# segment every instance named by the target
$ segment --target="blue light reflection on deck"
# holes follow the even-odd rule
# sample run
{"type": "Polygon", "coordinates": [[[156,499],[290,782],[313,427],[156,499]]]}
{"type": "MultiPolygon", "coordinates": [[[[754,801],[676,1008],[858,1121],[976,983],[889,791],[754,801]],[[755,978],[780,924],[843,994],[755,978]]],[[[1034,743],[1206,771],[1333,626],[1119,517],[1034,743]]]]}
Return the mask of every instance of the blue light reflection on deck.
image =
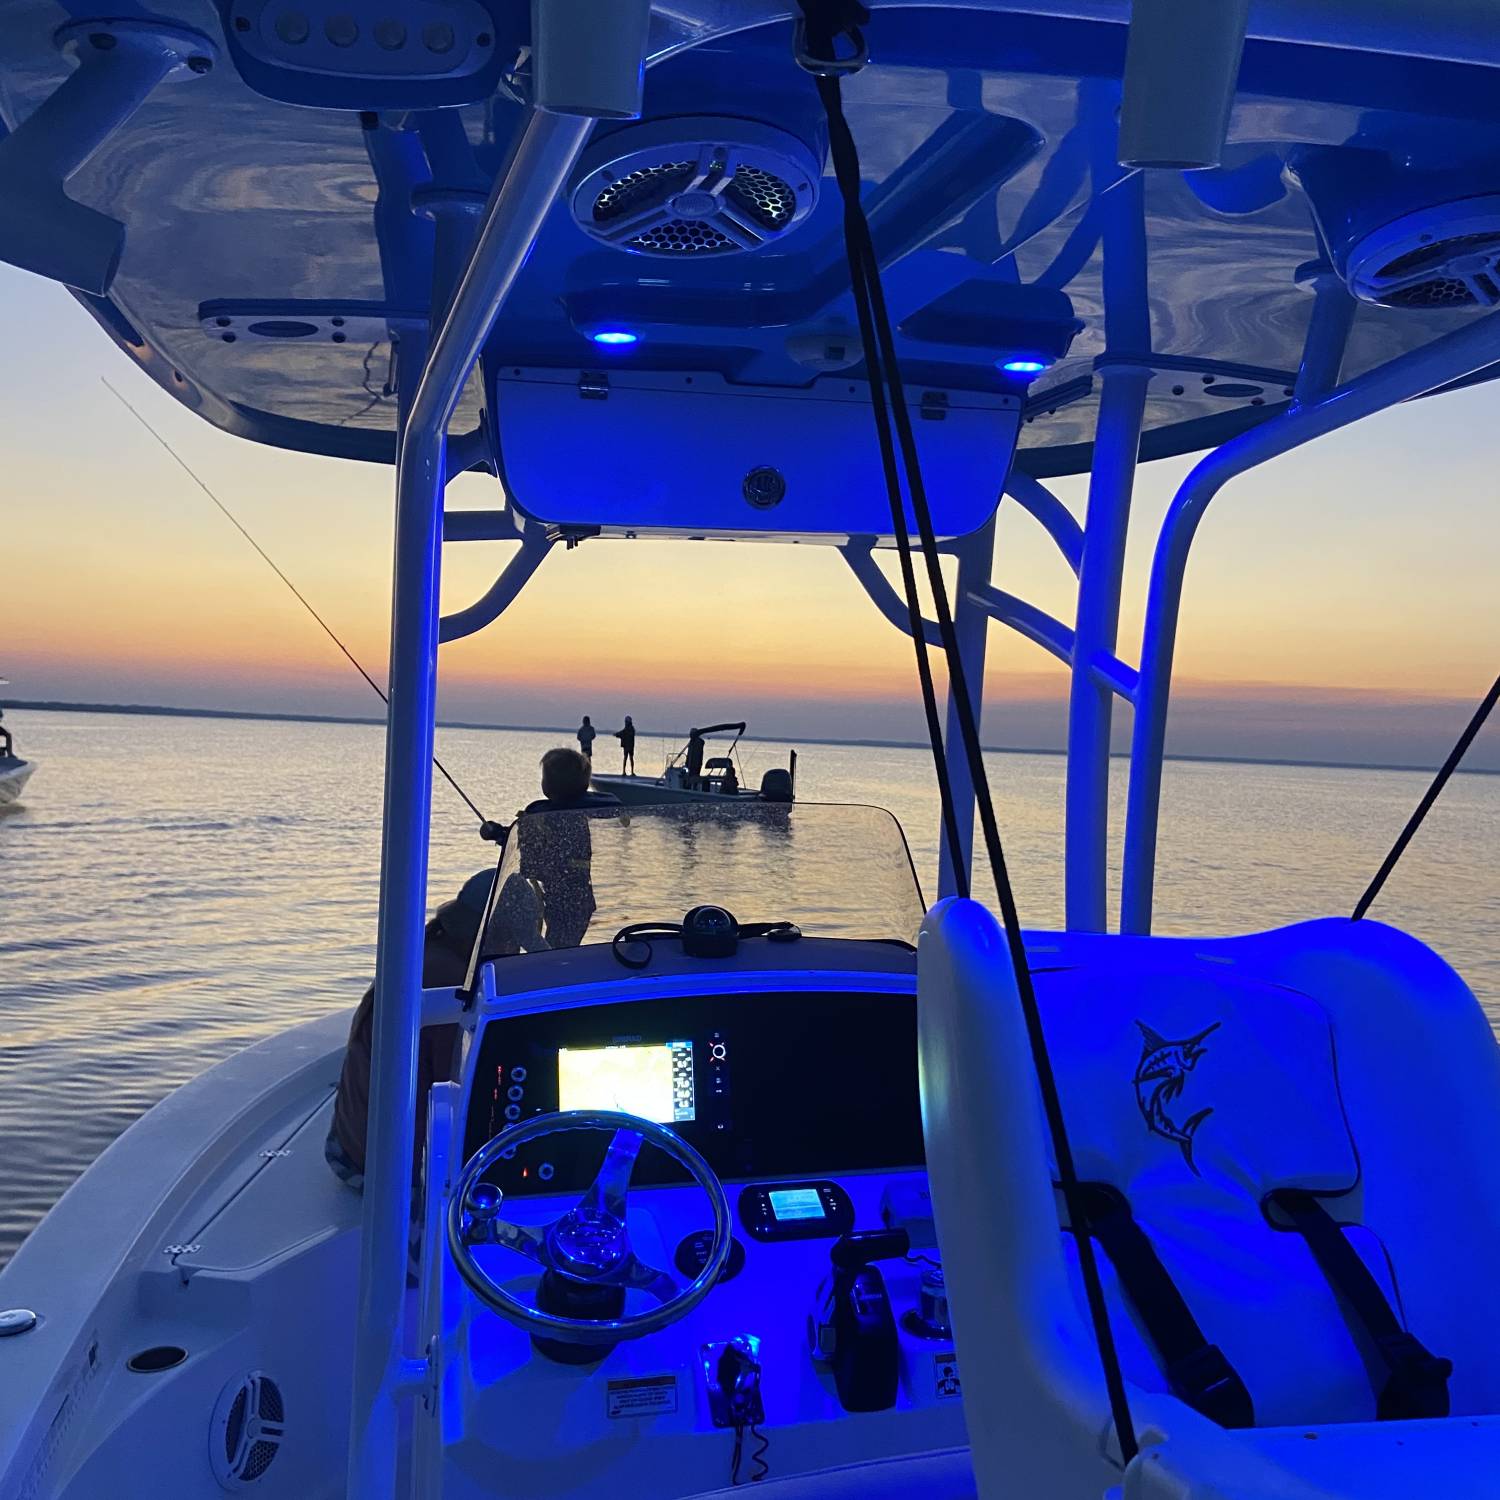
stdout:
{"type": "Polygon", "coordinates": [[[1002,362],[1001,369],[1007,373],[1024,374],[1034,374],[1043,372],[1048,366],[1045,362],[1034,359],[1012,359],[1002,362]]]}
{"type": "Polygon", "coordinates": [[[595,331],[590,334],[590,338],[597,344],[608,346],[626,346],[635,344],[639,341],[639,337],[636,333],[623,329],[607,328],[595,331]]]}

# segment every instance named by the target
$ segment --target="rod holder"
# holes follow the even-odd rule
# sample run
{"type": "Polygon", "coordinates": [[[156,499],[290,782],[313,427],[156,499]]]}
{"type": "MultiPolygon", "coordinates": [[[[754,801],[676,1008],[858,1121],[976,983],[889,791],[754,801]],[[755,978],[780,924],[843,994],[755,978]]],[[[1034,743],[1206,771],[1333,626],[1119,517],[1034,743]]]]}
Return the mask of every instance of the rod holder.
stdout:
{"type": "Polygon", "coordinates": [[[1124,167],[1199,170],[1220,166],[1247,26],[1249,0],[1132,0],[1119,135],[1119,162],[1124,167]]]}
{"type": "Polygon", "coordinates": [[[111,19],[71,23],[58,31],[54,40],[65,55],[75,58],[79,67],[11,134],[0,141],[0,200],[7,210],[0,218],[0,260],[97,296],[108,293],[123,251],[127,229],[116,219],[69,199],[63,186],[135,112],[163,79],[199,77],[212,69],[217,55],[213,44],[198,32],[156,20],[111,19]]]}
{"type": "Polygon", "coordinates": [[[607,119],[631,119],[641,115],[644,80],[644,62],[652,0],[532,0],[533,94],[535,106],[552,113],[607,119]]]}

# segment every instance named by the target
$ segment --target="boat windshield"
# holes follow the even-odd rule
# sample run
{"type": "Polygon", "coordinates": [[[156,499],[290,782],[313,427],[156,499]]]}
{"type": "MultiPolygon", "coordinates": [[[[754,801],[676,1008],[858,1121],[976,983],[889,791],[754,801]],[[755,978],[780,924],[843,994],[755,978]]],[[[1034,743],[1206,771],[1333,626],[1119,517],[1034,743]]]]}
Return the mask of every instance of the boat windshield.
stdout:
{"type": "Polygon", "coordinates": [[[876,807],[746,802],[724,806],[694,803],[523,814],[512,828],[502,855],[479,960],[610,941],[624,925],[640,922],[678,922],[692,907],[706,903],[728,909],[740,922],[793,921],[809,936],[914,943],[925,908],[904,834],[894,816],[876,807]]]}

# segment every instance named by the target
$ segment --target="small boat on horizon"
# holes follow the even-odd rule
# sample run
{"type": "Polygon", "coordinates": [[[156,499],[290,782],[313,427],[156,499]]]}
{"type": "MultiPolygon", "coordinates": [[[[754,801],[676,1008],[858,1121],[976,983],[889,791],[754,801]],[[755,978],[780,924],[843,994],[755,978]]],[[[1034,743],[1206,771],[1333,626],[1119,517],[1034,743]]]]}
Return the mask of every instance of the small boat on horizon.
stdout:
{"type": "Polygon", "coordinates": [[[12,735],[3,722],[3,711],[0,711],[0,807],[7,806],[19,800],[23,790],[36,768],[35,764],[18,757],[14,752],[12,735]]]}
{"type": "Polygon", "coordinates": [[[744,785],[736,759],[736,747],[747,728],[745,720],[690,729],[687,741],[657,776],[595,773],[592,779],[595,788],[611,793],[628,806],[693,801],[790,803],[795,799],[796,751],[790,752],[788,766],[770,768],[762,775],[758,787],[744,785]],[[733,738],[724,755],[706,757],[708,736],[733,732],[733,738]]]}
{"type": "Polygon", "coordinates": [[[37,767],[32,763],[11,754],[0,756],[0,808],[18,801],[25,786],[37,767]]]}

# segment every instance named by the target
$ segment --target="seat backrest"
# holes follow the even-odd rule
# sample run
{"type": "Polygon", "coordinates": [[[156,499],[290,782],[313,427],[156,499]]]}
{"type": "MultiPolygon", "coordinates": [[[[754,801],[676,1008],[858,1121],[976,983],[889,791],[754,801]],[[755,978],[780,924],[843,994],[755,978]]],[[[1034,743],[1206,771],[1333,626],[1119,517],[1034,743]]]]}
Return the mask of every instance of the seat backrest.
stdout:
{"type": "MultiPolygon", "coordinates": [[[[1248,1386],[1260,1426],[1373,1419],[1372,1371],[1328,1283],[1299,1234],[1266,1213],[1265,1197],[1279,1187],[1318,1193],[1396,1311],[1430,1350],[1455,1362],[1450,1388],[1454,1414],[1500,1411],[1500,1321],[1484,1288],[1500,1247],[1500,1053],[1476,1000],[1452,971],[1418,942],[1377,924],[1327,920],[1246,938],[1211,941],[1066,936],[1037,942],[1035,985],[1079,1175],[1120,1189],[1208,1339],[1221,1347],[1248,1386]]],[[[919,947],[919,1012],[928,1157],[945,1263],[992,1283],[991,1303],[1037,1294],[1052,1285],[1044,1260],[1055,1256],[1071,1292],[1066,1324],[1012,1329],[1043,1344],[1092,1346],[1072,1241],[1049,1194],[1054,1173],[1024,1030],[1000,1023],[993,1011],[1019,1008],[1003,942],[991,916],[970,902],[944,902],[929,915],[919,947]],[[993,1197],[1050,1217],[1050,1243],[995,1214],[977,1231],[975,1205],[993,1197]],[[992,1087],[1023,1095],[1026,1108],[975,1115],[971,1099],[986,1071],[992,1087]]],[[[1128,1380],[1140,1391],[1165,1391],[1165,1381],[1137,1317],[1101,1256],[1112,1321],[1128,1380]]],[[[1006,1398],[1046,1409],[1046,1394],[1020,1397],[1014,1387],[1061,1357],[1055,1346],[1016,1361],[1006,1398]]],[[[964,1326],[976,1299],[950,1277],[962,1360],[982,1330],[964,1326]]],[[[974,1410],[977,1372],[966,1367],[966,1397],[974,1410]]]]}
{"type": "MultiPolygon", "coordinates": [[[[1273,1190],[1292,1186],[1328,1196],[1331,1212],[1354,1229],[1354,1242],[1392,1302],[1391,1272],[1377,1236],[1360,1225],[1360,1164],[1343,1109],[1329,1017],[1311,997],[1242,977],[1227,968],[1148,951],[1127,966],[1096,963],[1036,976],[1037,990],[1080,1178],[1119,1188],[1209,1341],[1218,1344],[1246,1383],[1261,1426],[1363,1419],[1374,1415],[1374,1393],[1363,1358],[1323,1274],[1299,1234],[1273,1224],[1262,1205],[1273,1190]],[[1272,1309],[1286,1336],[1268,1336],[1267,1313],[1272,1309]]],[[[1122,1296],[1111,1273],[1107,1286],[1126,1373],[1144,1389],[1167,1389],[1158,1361],[1141,1336],[1141,1311],[1122,1296]]],[[[1077,1254],[1070,1234],[1061,1241],[1072,1272],[1077,1254]]]]}

